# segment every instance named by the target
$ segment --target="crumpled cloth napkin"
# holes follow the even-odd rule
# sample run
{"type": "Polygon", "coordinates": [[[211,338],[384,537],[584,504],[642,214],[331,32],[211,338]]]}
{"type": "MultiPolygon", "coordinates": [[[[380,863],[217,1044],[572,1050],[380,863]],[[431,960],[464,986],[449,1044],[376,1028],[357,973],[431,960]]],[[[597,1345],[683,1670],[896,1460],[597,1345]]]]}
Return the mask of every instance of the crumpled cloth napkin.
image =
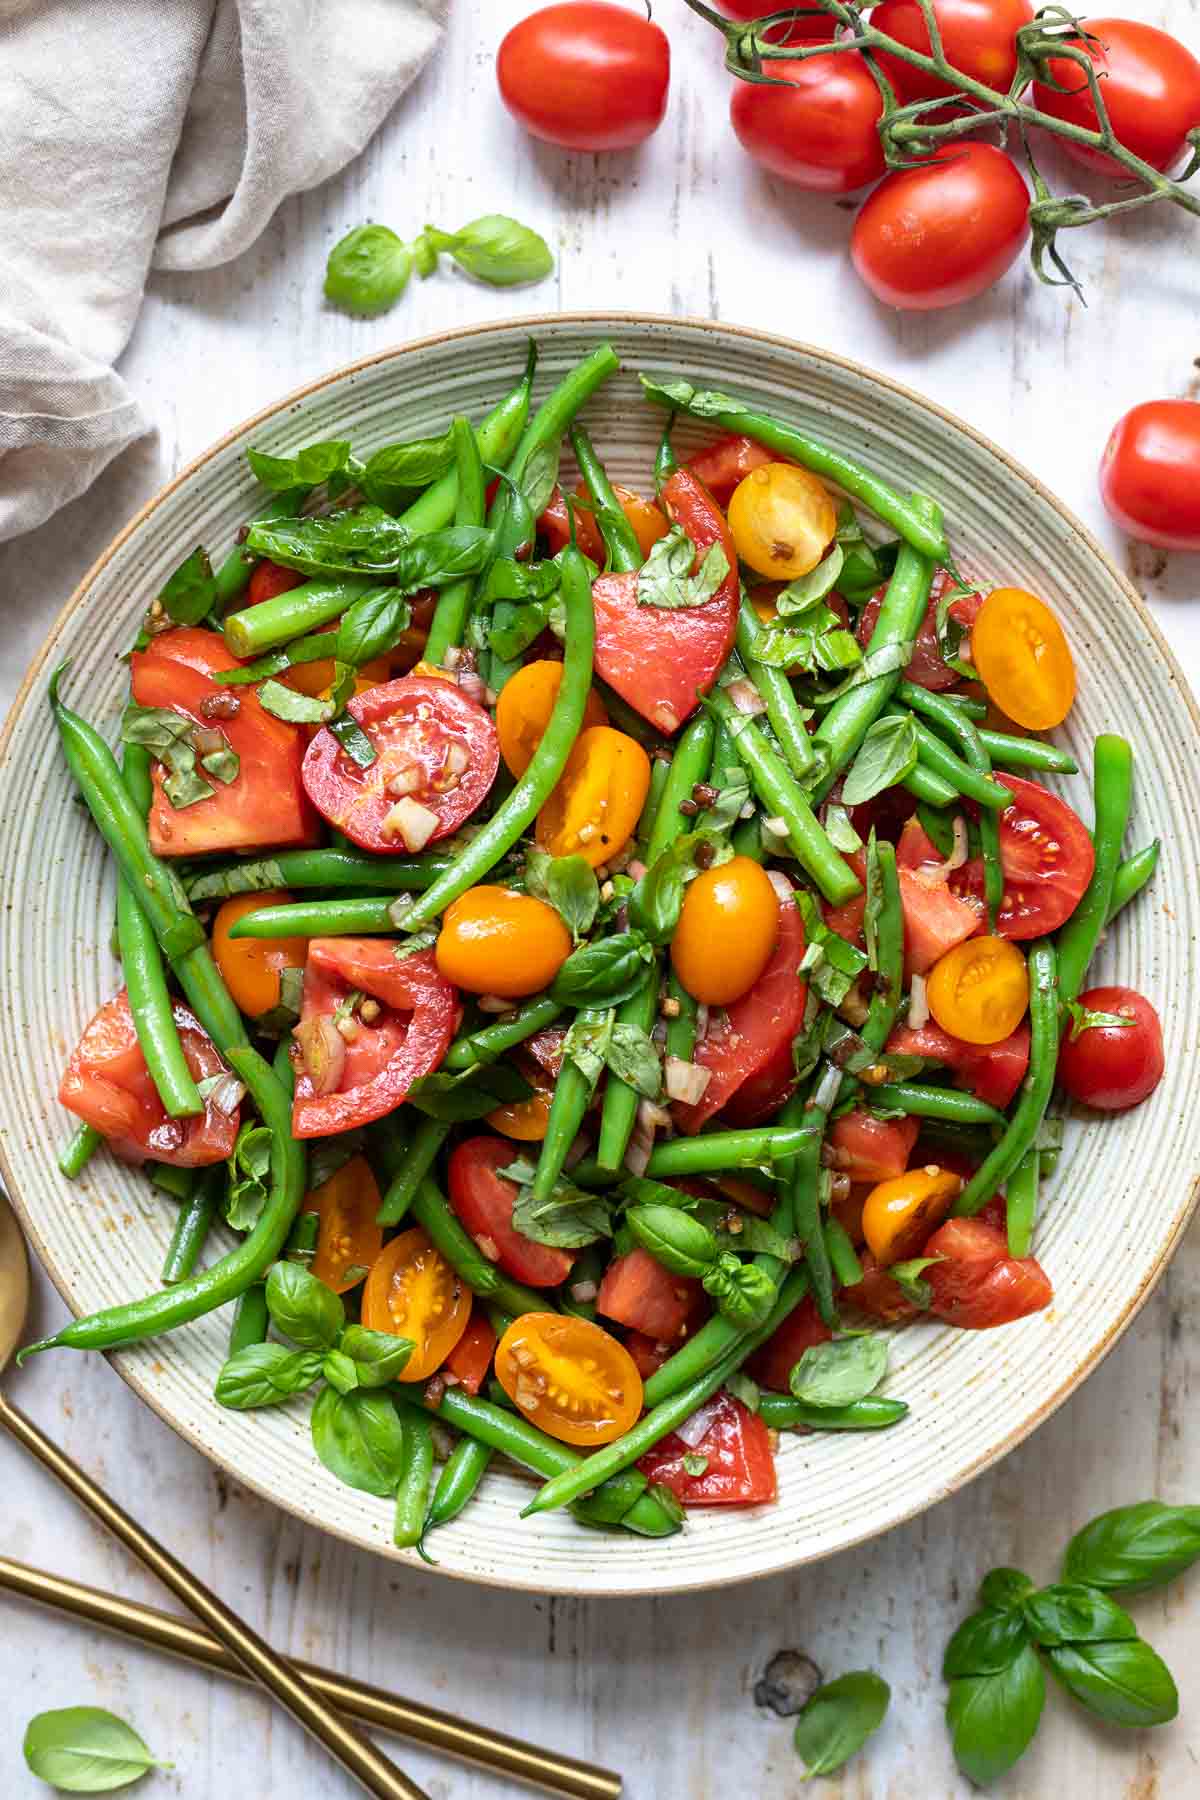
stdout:
{"type": "Polygon", "coordinates": [[[0,0],[0,541],[31,529],[85,489],[113,457],[149,426],[112,364],[129,339],[150,268],[181,271],[213,267],[234,258],[256,239],[284,197],[317,185],[357,156],[441,39],[448,0],[74,0],[0,0]]]}

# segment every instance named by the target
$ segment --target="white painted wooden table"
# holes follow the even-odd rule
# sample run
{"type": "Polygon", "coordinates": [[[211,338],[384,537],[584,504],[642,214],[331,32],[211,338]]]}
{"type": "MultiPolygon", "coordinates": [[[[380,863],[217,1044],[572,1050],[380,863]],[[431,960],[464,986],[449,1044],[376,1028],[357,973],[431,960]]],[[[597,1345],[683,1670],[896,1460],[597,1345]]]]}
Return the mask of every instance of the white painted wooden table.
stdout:
{"type": "MultiPolygon", "coordinates": [[[[456,0],[449,44],[359,163],[340,179],[285,206],[252,252],[219,273],[154,280],[123,370],[159,429],[43,530],[0,550],[5,702],[61,601],[110,536],[160,483],[231,424],[300,382],[411,334],[527,310],[610,307],[694,314],[769,328],[848,353],[929,393],[1028,463],[1129,563],[1190,674],[1200,685],[1200,559],[1130,552],[1104,521],[1094,487],[1097,459],[1112,421],[1138,399],[1200,392],[1195,227],[1155,210],[1069,245],[1091,306],[1038,287],[1023,267],[974,307],[935,316],[890,316],[863,294],[844,257],[852,212],[763,179],[730,138],[719,47],[677,0],[658,0],[676,52],[670,118],[639,155],[567,156],[523,138],[497,104],[491,61],[503,28],[532,9],[526,0],[456,0]],[[491,293],[449,273],[414,287],[390,317],[357,323],[325,308],[320,293],[325,252],[349,225],[374,217],[409,233],[429,218],[447,229],[487,210],[506,210],[542,228],[559,251],[557,275],[530,295],[491,293]]],[[[981,1573],[1000,1560],[1049,1579],[1069,1531],[1101,1509],[1143,1497],[1200,1500],[1200,1438],[1188,1415],[1200,1358],[1200,1238],[1195,1231],[1131,1330],[1087,1386],[1021,1449],[957,1497],[874,1545],[788,1578],[673,1601],[550,1601],[472,1588],[389,1566],[297,1526],[282,1512],[237,1491],[137,1402],[102,1360],[44,1359],[10,1381],[10,1390],[61,1443],[280,1647],[624,1770],[632,1800],[777,1800],[799,1791],[788,1726],[754,1709],[751,1684],[774,1649],[800,1646],[829,1674],[872,1664],[894,1685],[890,1720],[839,1790],[860,1800],[931,1800],[960,1794],[941,1721],[940,1654],[981,1573]]],[[[18,1800],[47,1791],[25,1771],[18,1747],[27,1718],[43,1707],[99,1702],[129,1716],[178,1771],[146,1786],[197,1800],[336,1800],[357,1790],[255,1695],[9,1602],[0,1627],[0,1794],[18,1800]]],[[[1200,1791],[1200,1628],[1197,1577],[1134,1605],[1145,1634],[1167,1655],[1183,1691],[1183,1720],[1164,1732],[1121,1735],[1088,1725],[1052,1696],[1038,1744],[1003,1790],[1011,1796],[1180,1797],[1200,1791]]],[[[2,1446],[4,1552],[157,1604],[162,1595],[33,1467],[2,1446]]],[[[400,1748],[401,1761],[433,1796],[488,1800],[505,1786],[400,1748]]],[[[1132,9],[1200,45],[1198,0],[1132,9]]],[[[63,1309],[39,1276],[34,1327],[52,1329],[63,1309]]]]}

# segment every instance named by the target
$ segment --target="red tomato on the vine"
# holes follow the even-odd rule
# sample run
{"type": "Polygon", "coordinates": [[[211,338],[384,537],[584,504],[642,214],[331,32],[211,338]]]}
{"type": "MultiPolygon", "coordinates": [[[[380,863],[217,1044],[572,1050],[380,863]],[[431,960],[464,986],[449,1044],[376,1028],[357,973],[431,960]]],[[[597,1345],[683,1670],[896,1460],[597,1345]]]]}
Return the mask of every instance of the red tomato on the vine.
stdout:
{"type": "MultiPolygon", "coordinates": [[[[1090,41],[1080,46],[1095,64],[1107,113],[1115,138],[1126,148],[1158,170],[1171,170],[1187,150],[1187,132],[1200,124],[1200,60],[1169,34],[1134,19],[1107,18],[1082,21],[1090,41]]],[[[1054,117],[1094,131],[1099,123],[1084,68],[1069,58],[1055,58],[1049,64],[1049,73],[1064,93],[1040,83],[1033,90],[1038,108],[1054,117]]],[[[1081,165],[1107,175],[1129,179],[1129,171],[1099,150],[1062,139],[1063,151],[1081,165]]]]}
{"type": "MultiPolygon", "coordinates": [[[[936,0],[933,9],[948,64],[996,90],[1008,92],[1017,68],[1016,32],[1035,16],[1028,0],[936,0]]],[[[871,12],[871,25],[919,53],[930,55],[930,34],[917,0],[886,0],[871,12]]],[[[950,84],[892,55],[877,51],[878,60],[902,103],[948,95],[956,91],[950,84]]]]}
{"type": "Polygon", "coordinates": [[[1090,1024],[1079,1030],[1072,1014],[1063,1037],[1058,1060],[1058,1079],[1071,1097],[1100,1111],[1126,1110],[1146,1098],[1161,1080],[1165,1064],[1160,1020],[1154,1006],[1137,991],[1121,986],[1095,987],[1080,995],[1078,1004],[1086,1013],[1107,1015],[1126,1023],[1090,1024]]]}
{"type": "Polygon", "coordinates": [[[903,310],[935,310],[973,299],[997,282],[1018,256],[1029,236],[1027,187],[1011,156],[989,144],[963,141],[946,150],[935,164],[890,174],[867,199],[858,214],[851,239],[851,255],[856,271],[879,300],[903,310]]]}
{"type": "Polygon", "coordinates": [[[882,110],[881,94],[864,59],[855,52],[832,52],[803,61],[777,63],[771,69],[773,80],[787,86],[738,82],[731,98],[730,115],[734,131],[744,148],[767,170],[809,191],[843,195],[883,175],[885,163],[877,129],[882,110]]]}
{"type": "Polygon", "coordinates": [[[628,149],[641,143],[659,127],[666,112],[670,72],[670,46],[661,28],[633,10],[601,0],[567,0],[538,10],[512,28],[501,43],[496,61],[500,91],[507,109],[533,136],[568,149],[594,151],[628,149]]]}
{"type": "Polygon", "coordinates": [[[1104,451],[1100,473],[1101,494],[1107,510],[1118,525],[1136,539],[1173,550],[1200,550],[1200,402],[1185,400],[1159,400],[1136,405],[1115,426],[1104,451]]]}

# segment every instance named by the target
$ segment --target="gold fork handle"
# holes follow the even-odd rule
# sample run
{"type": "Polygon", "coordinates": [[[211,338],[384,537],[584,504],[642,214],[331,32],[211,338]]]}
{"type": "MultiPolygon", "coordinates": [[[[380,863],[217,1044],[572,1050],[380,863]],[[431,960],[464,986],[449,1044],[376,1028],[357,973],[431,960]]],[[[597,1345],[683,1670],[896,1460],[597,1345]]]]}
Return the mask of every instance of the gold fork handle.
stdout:
{"type": "Polygon", "coordinates": [[[167,1551],[7,1399],[0,1395],[0,1425],[31,1452],[75,1498],[154,1573],[207,1627],[264,1688],[377,1800],[429,1800],[424,1790],[412,1783],[385,1755],[341,1718],[288,1663],[167,1551]]]}

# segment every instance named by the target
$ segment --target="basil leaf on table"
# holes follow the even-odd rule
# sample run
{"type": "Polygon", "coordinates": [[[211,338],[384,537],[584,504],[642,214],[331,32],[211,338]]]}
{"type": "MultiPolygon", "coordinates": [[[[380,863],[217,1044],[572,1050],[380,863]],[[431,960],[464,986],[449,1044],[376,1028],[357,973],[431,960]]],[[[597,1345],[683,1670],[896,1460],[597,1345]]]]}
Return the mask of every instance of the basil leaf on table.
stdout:
{"type": "Polygon", "coordinates": [[[322,1282],[298,1264],[282,1261],[273,1265],[266,1280],[265,1293],[270,1317],[279,1331],[304,1349],[324,1351],[334,1345],[345,1323],[345,1311],[341,1298],[322,1282]]]}
{"type": "Polygon", "coordinates": [[[993,1674],[960,1677],[951,1681],[946,1707],[946,1720],[957,1765],[971,1781],[983,1787],[999,1778],[1020,1759],[1035,1736],[1045,1701],[1045,1674],[1036,1652],[1026,1645],[1007,1667],[993,1674]]]}
{"type": "Polygon", "coordinates": [[[281,457],[250,447],[245,453],[248,464],[259,481],[271,491],[284,492],[300,487],[311,488],[323,484],[332,476],[345,470],[351,456],[351,445],[348,441],[328,440],[306,446],[292,456],[281,457]]]}
{"type": "Polygon", "coordinates": [[[1178,1714],[1178,1691],[1169,1670],[1155,1651],[1141,1639],[1125,1640],[1056,1647],[1045,1652],[1051,1671],[1072,1696],[1094,1714],[1112,1724],[1133,1729],[1167,1723],[1178,1714]]]}
{"type": "Polygon", "coordinates": [[[406,598],[395,587],[381,587],[368,591],[350,605],[342,616],[334,640],[333,655],[337,661],[357,667],[394,649],[411,620],[411,608],[406,598]]]}
{"type": "Polygon", "coordinates": [[[1154,1499],[1107,1511],[1082,1528],[1071,1540],[1064,1557],[1063,1578],[1103,1589],[1144,1591],[1167,1582],[1191,1566],[1200,1556],[1200,1506],[1169,1506],[1154,1499]]]}
{"type": "Polygon", "coordinates": [[[888,788],[902,782],[916,767],[918,754],[916,722],[910,713],[878,718],[871,726],[843,782],[842,799],[847,807],[866,803],[888,788]]]}
{"type": "Polygon", "coordinates": [[[1035,1583],[1022,1571],[1008,1567],[999,1567],[990,1571],[984,1578],[980,1588],[980,1598],[985,1607],[1011,1610],[1020,1606],[1027,1595],[1033,1592],[1035,1583]]]}
{"type": "Polygon", "coordinates": [[[960,1677],[996,1674],[1006,1669],[1029,1643],[1029,1631],[1020,1611],[1006,1608],[984,1607],[961,1622],[949,1641],[943,1658],[943,1674],[948,1681],[960,1677]]]}
{"type": "Polygon", "coordinates": [[[337,1349],[355,1364],[360,1387],[381,1387],[396,1379],[408,1362],[414,1346],[410,1340],[369,1329],[358,1324],[348,1324],[342,1332],[337,1349]]]}
{"type": "Polygon", "coordinates": [[[627,998],[644,982],[651,951],[639,932],[631,931],[614,937],[583,945],[572,953],[561,966],[549,991],[551,998],[562,1004],[580,1007],[609,1006],[627,998]]]}
{"type": "Polygon", "coordinates": [[[267,1342],[248,1345],[227,1360],[219,1372],[213,1394],[219,1404],[231,1410],[246,1410],[280,1404],[308,1389],[322,1374],[322,1356],[314,1351],[294,1351],[281,1344],[267,1342]]]}
{"type": "Polygon", "coordinates": [[[387,310],[400,297],[410,278],[413,262],[412,251],[391,229],[379,224],[366,224],[354,228],[335,245],[328,258],[324,288],[326,297],[344,310],[362,316],[372,316],[387,310]]]}
{"type": "Polygon", "coordinates": [[[553,270],[553,256],[545,239],[536,231],[505,215],[484,215],[451,234],[427,228],[425,235],[437,251],[445,251],[470,276],[489,285],[502,287],[531,283],[541,280],[553,270]]]}
{"type": "Polygon", "coordinates": [[[656,542],[638,573],[636,596],[639,605],[671,610],[701,606],[712,600],[729,573],[729,562],[723,547],[715,542],[703,553],[699,568],[692,572],[699,550],[679,525],[672,525],[670,531],[656,542]]]}
{"type": "Polygon", "coordinates": [[[382,1391],[358,1388],[345,1396],[332,1387],[324,1387],[312,1410],[311,1431],[314,1450],[325,1467],[346,1485],[384,1498],[393,1495],[404,1468],[405,1450],[403,1426],[391,1396],[382,1391]]]}
{"type": "Polygon", "coordinates": [[[208,616],[217,601],[217,587],[208,553],[201,547],[196,547],[170,576],[157,597],[168,617],[177,625],[197,625],[208,616]]]}
{"type": "Polygon", "coordinates": [[[531,1241],[558,1248],[581,1248],[613,1234],[610,1208],[602,1197],[579,1188],[565,1180],[559,1180],[547,1201],[535,1203],[531,1189],[523,1189],[514,1205],[512,1219],[513,1228],[531,1241]]]}
{"type": "Polygon", "coordinates": [[[1042,1647],[1135,1639],[1138,1634],[1135,1623],[1125,1610],[1101,1591],[1081,1584],[1054,1584],[1028,1595],[1023,1602],[1023,1614],[1033,1639],[1042,1647]]]}
{"type": "Polygon", "coordinates": [[[595,921],[600,902],[599,884],[591,867],[581,855],[554,857],[543,851],[530,849],[525,859],[525,886],[528,893],[545,901],[557,911],[570,930],[576,945],[585,937],[595,921]]]}
{"type": "Polygon", "coordinates": [[[837,1339],[810,1346],[792,1369],[789,1378],[789,1388],[795,1398],[817,1407],[840,1407],[849,1405],[871,1394],[886,1374],[888,1359],[888,1339],[880,1333],[865,1334],[837,1339]]]}
{"type": "Polygon", "coordinates": [[[152,1768],[171,1769],[175,1765],[156,1759],[137,1732],[122,1719],[99,1707],[81,1706],[42,1712],[29,1721],[22,1744],[26,1764],[33,1774],[62,1792],[95,1793],[114,1791],[139,1779],[152,1768]]]}
{"type": "Polygon", "coordinates": [[[856,1753],[884,1721],[890,1701],[889,1685],[872,1670],[852,1671],[820,1687],[800,1711],[794,1731],[794,1746],[806,1765],[807,1775],[830,1775],[838,1770],[856,1753]]]}

